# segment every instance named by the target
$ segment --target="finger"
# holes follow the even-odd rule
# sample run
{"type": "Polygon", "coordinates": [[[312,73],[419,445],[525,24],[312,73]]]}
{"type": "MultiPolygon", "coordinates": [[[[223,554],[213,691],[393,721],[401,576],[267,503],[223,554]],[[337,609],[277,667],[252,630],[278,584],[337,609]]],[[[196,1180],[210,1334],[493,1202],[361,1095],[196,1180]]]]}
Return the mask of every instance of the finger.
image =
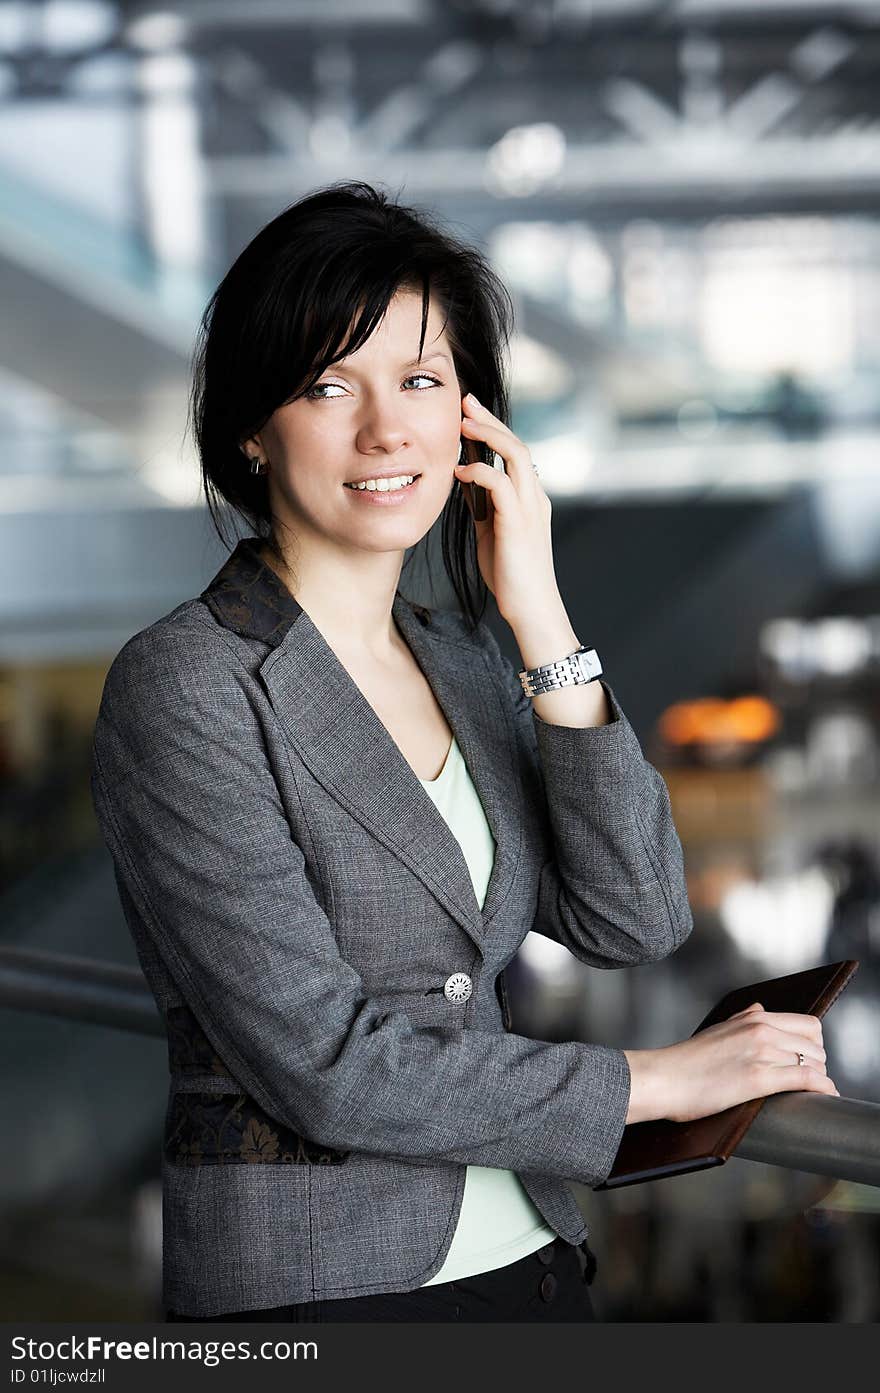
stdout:
{"type": "Polygon", "coordinates": [[[534,481],[538,477],[533,468],[530,452],[522,440],[481,405],[472,405],[467,398],[463,398],[463,413],[460,431],[464,436],[483,440],[504,459],[507,470],[515,476],[518,484],[530,478],[534,481]]]}
{"type": "Polygon", "coordinates": [[[523,443],[507,425],[501,421],[485,408],[481,406],[473,407],[464,398],[462,413],[462,424],[466,424],[476,431],[493,431],[496,437],[506,439],[511,447],[523,443]]]}
{"type": "Polygon", "coordinates": [[[518,439],[509,427],[480,402],[470,395],[464,395],[461,400],[463,416],[476,421],[480,421],[496,426],[507,434],[514,440],[518,439]]]}
{"type": "Polygon", "coordinates": [[[488,490],[492,503],[500,514],[504,516],[505,510],[509,511],[514,501],[514,493],[512,481],[502,472],[483,462],[474,462],[455,466],[455,476],[463,482],[478,484],[488,490]]]}
{"type": "Polygon", "coordinates": [[[791,1043],[777,1044],[762,1052],[772,1056],[780,1066],[813,1067],[827,1073],[827,1060],[825,1050],[817,1047],[809,1041],[802,1039],[791,1043]],[[805,1062],[803,1065],[798,1064],[797,1057],[798,1053],[803,1054],[805,1062]]]}
{"type": "Polygon", "coordinates": [[[814,1091],[839,1096],[839,1091],[829,1076],[810,1066],[801,1066],[796,1065],[785,1068],[773,1069],[776,1076],[772,1091],[814,1091]]]}
{"type": "Polygon", "coordinates": [[[823,1042],[822,1020],[810,1013],[774,1012],[764,1012],[764,1017],[767,1023],[780,1030],[803,1036],[820,1044],[823,1042]]]}
{"type": "Polygon", "coordinates": [[[818,1021],[815,1017],[795,1013],[745,1012],[751,1019],[751,1029],[758,1031],[758,1041],[788,1059],[793,1056],[796,1062],[799,1051],[809,1059],[822,1062],[827,1058],[823,1040],[811,1028],[810,1022],[818,1021]],[[777,1023],[782,1017],[797,1023],[797,1028],[780,1028],[777,1023]]]}
{"type": "Polygon", "coordinates": [[[525,467],[532,473],[530,454],[525,444],[507,428],[492,421],[487,422],[464,416],[461,422],[461,433],[464,437],[483,441],[502,457],[505,465],[514,469],[525,467]]]}

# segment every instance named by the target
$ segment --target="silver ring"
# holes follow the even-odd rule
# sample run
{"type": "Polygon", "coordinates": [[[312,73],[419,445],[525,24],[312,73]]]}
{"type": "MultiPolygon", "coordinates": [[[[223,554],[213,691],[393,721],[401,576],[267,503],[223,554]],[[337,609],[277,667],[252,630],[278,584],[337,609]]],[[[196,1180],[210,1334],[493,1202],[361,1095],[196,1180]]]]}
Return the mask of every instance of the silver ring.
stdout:
{"type": "Polygon", "coordinates": [[[798,1052],[797,1057],[798,1065],[804,1065],[804,1061],[805,1057],[802,1052],[798,1052]]]}

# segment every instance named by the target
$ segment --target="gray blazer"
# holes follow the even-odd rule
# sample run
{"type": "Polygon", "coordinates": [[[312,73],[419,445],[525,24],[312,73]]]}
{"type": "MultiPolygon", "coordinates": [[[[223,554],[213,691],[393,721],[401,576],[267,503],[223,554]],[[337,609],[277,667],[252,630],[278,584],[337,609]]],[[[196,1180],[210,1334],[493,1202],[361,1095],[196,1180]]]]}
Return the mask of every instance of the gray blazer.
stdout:
{"type": "Polygon", "coordinates": [[[258,554],[259,539],[245,538],[204,590],[128,640],[110,666],[95,727],[91,792],[139,959],[167,1025],[170,1078],[163,1146],[163,1302],[181,1313],[196,1316],[417,1288],[439,1270],[454,1236],[468,1163],[514,1170],[550,1226],[569,1243],[583,1243],[589,1231],[568,1180],[591,1186],[607,1177],[621,1139],[631,1090],[624,1051],[597,1043],[536,1041],[512,1031],[502,973],[531,929],[548,936],[595,969],[622,968],[665,958],[693,928],[666,783],[649,762],[607,682],[613,723],[582,730],[541,721],[485,622],[472,637],[457,613],[420,608],[397,593],[392,615],[447,716],[484,806],[498,849],[482,911],[461,848],[401,751],[312,621],[258,554]]]}

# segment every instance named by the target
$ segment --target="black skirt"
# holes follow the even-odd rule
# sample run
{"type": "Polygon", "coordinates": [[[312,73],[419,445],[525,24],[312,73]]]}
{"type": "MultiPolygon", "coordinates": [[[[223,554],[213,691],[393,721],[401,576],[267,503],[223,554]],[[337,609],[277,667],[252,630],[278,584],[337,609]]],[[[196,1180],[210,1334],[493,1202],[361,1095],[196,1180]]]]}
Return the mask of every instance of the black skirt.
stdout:
{"type": "Polygon", "coordinates": [[[575,1246],[560,1238],[515,1262],[480,1274],[399,1293],[382,1293],[360,1297],[318,1301],[196,1318],[169,1310],[165,1313],[167,1322],[256,1322],[299,1323],[416,1321],[421,1322],[583,1322],[596,1320],[588,1290],[597,1269],[596,1258],[585,1241],[575,1246]]]}

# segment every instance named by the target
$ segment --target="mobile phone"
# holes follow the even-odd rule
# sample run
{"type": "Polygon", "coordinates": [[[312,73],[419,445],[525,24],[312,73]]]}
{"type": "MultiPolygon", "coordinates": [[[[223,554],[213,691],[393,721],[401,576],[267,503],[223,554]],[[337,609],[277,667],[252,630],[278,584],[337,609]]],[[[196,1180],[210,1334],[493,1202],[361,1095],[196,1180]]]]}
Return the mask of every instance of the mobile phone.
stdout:
{"type": "MultiPolygon", "coordinates": [[[[464,493],[466,503],[475,521],[485,520],[488,516],[488,491],[482,486],[469,481],[459,480],[460,485],[464,493]]],[[[465,458],[468,463],[480,462],[481,458],[479,442],[462,436],[461,440],[464,448],[465,458]]]]}

